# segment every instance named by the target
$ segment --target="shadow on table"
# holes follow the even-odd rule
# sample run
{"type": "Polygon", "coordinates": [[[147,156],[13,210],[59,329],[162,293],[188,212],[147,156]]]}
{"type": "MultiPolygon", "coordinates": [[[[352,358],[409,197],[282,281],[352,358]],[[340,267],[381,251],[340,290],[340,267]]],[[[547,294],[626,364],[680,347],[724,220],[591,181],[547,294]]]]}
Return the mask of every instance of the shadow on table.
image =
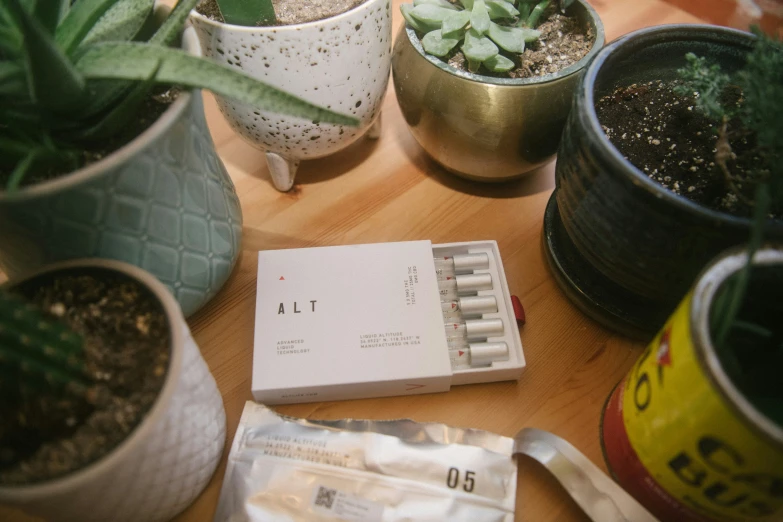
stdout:
{"type": "Polygon", "coordinates": [[[369,158],[377,146],[378,140],[369,139],[365,135],[346,148],[333,154],[320,158],[301,162],[296,178],[296,184],[307,185],[329,180],[346,173],[356,168],[369,158]]]}
{"type": "Polygon", "coordinates": [[[394,139],[398,140],[400,147],[408,158],[409,162],[436,181],[445,186],[456,191],[481,197],[496,198],[512,198],[528,196],[547,191],[551,191],[555,185],[555,179],[554,172],[555,164],[554,160],[532,171],[522,178],[498,183],[486,183],[464,179],[449,172],[429,156],[414,139],[407,128],[403,128],[394,134],[394,139]]]}

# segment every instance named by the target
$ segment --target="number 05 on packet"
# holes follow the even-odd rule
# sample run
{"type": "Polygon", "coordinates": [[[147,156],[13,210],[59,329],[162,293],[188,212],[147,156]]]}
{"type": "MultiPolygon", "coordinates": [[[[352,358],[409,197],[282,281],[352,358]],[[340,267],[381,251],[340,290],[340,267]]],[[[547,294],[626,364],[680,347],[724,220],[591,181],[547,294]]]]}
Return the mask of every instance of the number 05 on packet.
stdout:
{"type": "Polygon", "coordinates": [[[309,421],[279,416],[262,405],[247,402],[230,453],[215,522],[318,521],[353,521],[370,522],[408,520],[427,521],[510,522],[514,520],[517,468],[513,459],[514,439],[478,430],[453,428],[444,425],[419,423],[409,420],[383,421],[309,421]]]}

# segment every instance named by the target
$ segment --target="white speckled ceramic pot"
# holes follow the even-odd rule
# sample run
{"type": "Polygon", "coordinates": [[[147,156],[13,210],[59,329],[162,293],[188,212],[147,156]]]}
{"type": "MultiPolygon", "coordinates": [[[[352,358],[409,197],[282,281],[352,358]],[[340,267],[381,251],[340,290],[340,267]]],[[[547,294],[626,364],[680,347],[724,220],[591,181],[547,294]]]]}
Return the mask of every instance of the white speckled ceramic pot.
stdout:
{"type": "Polygon", "coordinates": [[[50,265],[11,284],[35,284],[36,279],[63,272],[92,273],[104,271],[118,273],[142,284],[161,303],[170,329],[171,347],[170,361],[163,387],[147,415],[123,442],[108,454],[84,468],[57,479],[26,486],[0,486],[0,503],[13,505],[51,522],[165,522],[191,504],[208,483],[220,460],[225,440],[225,413],[220,392],[190,332],[177,302],[164,285],[149,273],[137,267],[117,261],[96,259],[82,259],[50,265]]]}
{"type": "Polygon", "coordinates": [[[299,160],[323,157],[346,147],[366,133],[373,138],[379,137],[380,113],[390,72],[392,19],[390,0],[368,0],[358,7],[336,16],[315,22],[286,26],[260,27],[244,27],[215,22],[193,10],[191,20],[198,34],[205,55],[315,104],[358,118],[361,124],[356,128],[327,124],[316,124],[305,119],[261,111],[251,106],[218,96],[218,105],[235,131],[251,144],[265,151],[270,172],[276,188],[284,192],[292,188],[299,160]]]}

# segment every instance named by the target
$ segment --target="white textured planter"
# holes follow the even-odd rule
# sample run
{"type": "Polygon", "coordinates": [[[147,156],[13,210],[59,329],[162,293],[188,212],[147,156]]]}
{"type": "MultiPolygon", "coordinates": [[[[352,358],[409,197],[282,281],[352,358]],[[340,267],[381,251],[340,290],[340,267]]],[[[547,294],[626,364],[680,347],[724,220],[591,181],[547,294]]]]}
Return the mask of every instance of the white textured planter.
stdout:
{"type": "Polygon", "coordinates": [[[244,27],[215,22],[194,11],[190,14],[205,55],[315,104],[358,118],[361,124],[357,128],[326,124],[316,124],[305,119],[260,111],[251,106],[217,96],[218,105],[234,130],[252,145],[265,151],[272,179],[277,189],[285,192],[292,187],[300,160],[318,158],[345,148],[366,133],[375,139],[379,136],[381,107],[389,78],[391,59],[391,0],[369,0],[363,4],[345,13],[324,20],[288,26],[260,27],[244,27]]]}
{"type": "Polygon", "coordinates": [[[64,262],[50,266],[28,277],[69,268],[96,268],[117,271],[136,279],[149,289],[162,303],[171,329],[171,358],[163,388],[152,408],[128,438],[107,455],[87,467],[61,478],[31,486],[0,487],[0,503],[15,505],[30,513],[54,522],[62,521],[99,522],[148,522],[168,520],[188,506],[205,487],[220,460],[225,440],[225,415],[221,395],[191,335],[177,302],[163,284],[150,274],[136,267],[116,261],[91,259],[64,262]]]}

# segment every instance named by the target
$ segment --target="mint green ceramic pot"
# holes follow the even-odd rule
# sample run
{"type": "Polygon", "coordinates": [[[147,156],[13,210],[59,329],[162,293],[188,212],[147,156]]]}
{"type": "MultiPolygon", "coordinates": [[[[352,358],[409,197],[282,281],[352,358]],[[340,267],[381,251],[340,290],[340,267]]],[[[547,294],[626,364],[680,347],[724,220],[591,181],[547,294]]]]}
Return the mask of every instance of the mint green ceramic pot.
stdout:
{"type": "MultiPolygon", "coordinates": [[[[228,278],[240,253],[242,213],[233,184],[217,154],[206,124],[200,91],[181,94],[153,125],[131,142],[98,162],[59,178],[25,188],[13,194],[0,192],[0,268],[11,278],[57,261],[76,258],[97,257],[124,261],[147,270],[165,284],[178,300],[186,316],[195,312],[214,296],[228,278]]],[[[191,28],[183,36],[186,49],[200,55],[197,39],[191,28]]]]}

